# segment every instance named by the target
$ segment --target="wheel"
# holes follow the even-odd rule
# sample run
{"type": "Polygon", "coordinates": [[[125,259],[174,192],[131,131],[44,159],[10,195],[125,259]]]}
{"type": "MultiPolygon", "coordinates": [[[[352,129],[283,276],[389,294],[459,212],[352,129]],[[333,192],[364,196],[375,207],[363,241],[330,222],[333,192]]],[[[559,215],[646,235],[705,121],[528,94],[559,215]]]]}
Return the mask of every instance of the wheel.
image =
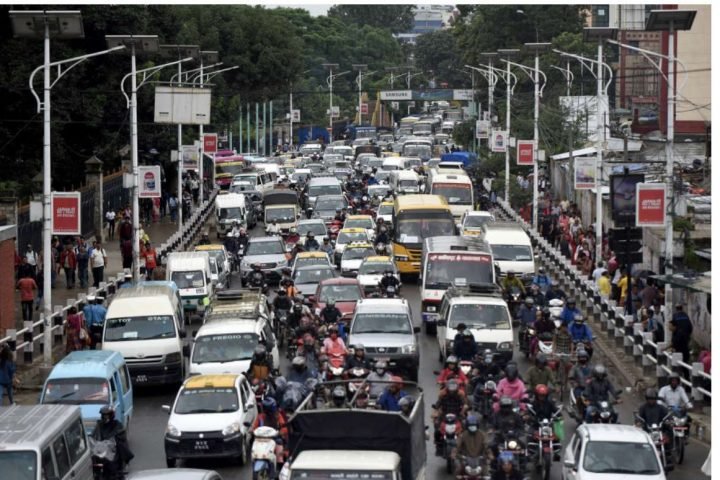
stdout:
{"type": "Polygon", "coordinates": [[[552,463],[552,459],[550,454],[545,454],[544,457],[543,474],[542,476],[543,480],[550,480],[550,476],[552,463]]]}
{"type": "Polygon", "coordinates": [[[452,474],[453,472],[452,458],[448,455],[447,454],[446,463],[446,471],[448,474],[452,474]]]}
{"type": "Polygon", "coordinates": [[[268,472],[266,469],[262,469],[264,470],[253,472],[253,476],[252,479],[255,480],[270,480],[268,472]]]}
{"type": "Polygon", "coordinates": [[[170,458],[166,457],[166,464],[167,468],[175,468],[177,464],[177,460],[173,458],[170,458]]]}
{"type": "Polygon", "coordinates": [[[677,464],[682,464],[684,460],[685,449],[685,445],[684,438],[679,438],[676,442],[676,448],[677,464]]]}
{"type": "Polygon", "coordinates": [[[248,453],[245,439],[243,438],[242,442],[241,442],[239,455],[238,460],[239,465],[242,466],[246,465],[248,457],[248,453]]]}

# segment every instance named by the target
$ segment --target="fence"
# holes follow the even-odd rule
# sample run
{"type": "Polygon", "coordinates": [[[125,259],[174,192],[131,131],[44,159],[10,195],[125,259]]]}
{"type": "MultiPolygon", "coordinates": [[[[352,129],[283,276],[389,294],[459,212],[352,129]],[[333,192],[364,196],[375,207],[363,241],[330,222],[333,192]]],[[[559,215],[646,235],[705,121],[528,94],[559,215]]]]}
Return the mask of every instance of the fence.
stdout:
{"type": "MultiPolygon", "coordinates": [[[[636,366],[642,369],[644,376],[656,375],[658,388],[668,383],[668,377],[672,372],[680,374],[682,384],[690,388],[692,400],[711,403],[711,376],[705,373],[701,362],[689,364],[682,360],[682,353],[668,352],[669,342],[654,342],[652,333],[643,332],[642,325],[634,322],[633,315],[625,315],[624,308],[617,306],[616,302],[602,297],[599,293],[595,284],[584,275],[565,257],[516,213],[507,203],[499,199],[498,203],[502,211],[526,230],[542,263],[549,267],[549,273],[559,278],[576,297],[579,308],[582,304],[605,333],[609,342],[626,354],[633,357],[636,366]]],[[[664,308],[659,315],[664,319],[664,308]]]]}
{"type": "Polygon", "coordinates": [[[129,189],[123,188],[123,171],[119,171],[103,177],[103,214],[111,210],[116,212],[130,203],[129,189]]]}
{"type": "MultiPolygon", "coordinates": [[[[54,306],[53,313],[47,323],[43,315],[36,321],[24,321],[24,329],[18,330],[11,329],[7,331],[8,335],[4,338],[0,338],[0,344],[7,343],[13,351],[17,352],[18,363],[27,365],[31,364],[37,359],[36,352],[42,353],[44,348],[44,335],[46,327],[52,330],[52,347],[62,343],[64,338],[64,327],[67,316],[67,311],[74,306],[80,311],[86,304],[88,295],[101,295],[110,300],[124,280],[124,273],[118,273],[116,278],[100,283],[99,288],[90,287],[87,293],[79,293],[76,300],[68,299],[66,306],[58,305],[54,306]]],[[[214,210],[214,201],[218,191],[214,190],[207,200],[198,208],[184,225],[181,231],[176,233],[157,249],[160,260],[166,257],[168,253],[177,250],[183,250],[189,246],[208,218],[214,210]]]]}

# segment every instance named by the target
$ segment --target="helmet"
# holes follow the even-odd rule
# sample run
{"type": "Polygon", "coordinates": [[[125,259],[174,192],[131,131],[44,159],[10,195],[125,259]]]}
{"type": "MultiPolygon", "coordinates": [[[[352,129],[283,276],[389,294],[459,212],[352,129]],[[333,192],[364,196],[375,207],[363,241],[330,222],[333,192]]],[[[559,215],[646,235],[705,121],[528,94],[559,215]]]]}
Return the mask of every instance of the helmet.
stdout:
{"type": "Polygon", "coordinates": [[[506,366],[505,371],[506,376],[508,380],[513,381],[518,378],[518,369],[516,365],[511,363],[506,366]]]}
{"type": "Polygon", "coordinates": [[[302,305],[298,303],[295,303],[293,306],[293,310],[299,312],[302,310],[302,305]]]}
{"type": "Polygon", "coordinates": [[[293,226],[294,227],[290,227],[289,232],[292,233],[297,233],[297,228],[293,226]]]}
{"type": "Polygon", "coordinates": [[[577,351],[577,356],[578,360],[583,359],[587,360],[589,359],[589,355],[587,351],[583,348],[579,348],[577,351]]]}
{"type": "Polygon", "coordinates": [[[115,418],[115,410],[113,406],[109,405],[104,405],[99,411],[101,418],[103,422],[107,423],[111,421],[115,418]]]}
{"type": "Polygon", "coordinates": [[[457,391],[459,388],[459,384],[457,380],[458,379],[452,378],[447,382],[447,387],[448,391],[453,392],[457,391]]]}
{"type": "Polygon", "coordinates": [[[335,306],[336,301],[334,300],[336,299],[330,298],[332,299],[328,299],[327,304],[329,306],[335,306]]]}
{"type": "Polygon", "coordinates": [[[277,404],[274,398],[267,396],[269,397],[265,397],[262,401],[262,408],[263,412],[268,413],[275,413],[275,412],[277,408],[277,404]]]}
{"type": "Polygon", "coordinates": [[[290,275],[292,273],[292,269],[288,267],[283,267],[285,268],[282,268],[281,272],[286,275],[290,275]]]}
{"type": "Polygon", "coordinates": [[[537,355],[535,361],[536,365],[541,366],[546,366],[547,364],[547,359],[545,355],[541,353],[537,355]]]}
{"type": "Polygon", "coordinates": [[[446,361],[446,365],[449,366],[450,364],[454,364],[457,365],[458,361],[457,357],[455,355],[451,355],[447,357],[446,361]]]}
{"type": "Polygon", "coordinates": [[[501,465],[513,465],[513,460],[514,458],[512,453],[508,451],[504,451],[498,456],[498,460],[501,465]]]}
{"type": "Polygon", "coordinates": [[[336,406],[339,406],[343,405],[346,399],[346,393],[345,389],[341,386],[336,386],[332,392],[332,399],[336,406]]]}
{"type": "Polygon", "coordinates": [[[474,338],[473,333],[469,330],[464,330],[462,333],[462,338],[465,339],[470,339],[474,340],[474,338]]]}
{"type": "Polygon", "coordinates": [[[280,288],[277,293],[279,297],[280,296],[286,296],[287,294],[287,290],[286,292],[285,288],[280,288]]]}
{"type": "Polygon", "coordinates": [[[334,334],[332,333],[338,334],[338,328],[334,325],[333,325],[328,328],[328,334],[334,334]]]}
{"type": "Polygon", "coordinates": [[[538,274],[543,274],[545,273],[545,269],[543,267],[539,267],[538,270],[538,274]]]}
{"type": "Polygon", "coordinates": [[[577,304],[574,298],[568,298],[566,302],[566,303],[568,306],[577,304]]]}
{"type": "Polygon", "coordinates": [[[260,270],[261,268],[261,264],[259,263],[254,263],[252,267],[255,270],[260,270]]]}
{"type": "Polygon", "coordinates": [[[357,344],[354,346],[354,350],[355,352],[362,351],[364,352],[365,350],[365,348],[363,344],[357,344]]]}
{"type": "Polygon", "coordinates": [[[311,231],[307,233],[307,237],[310,238],[314,238],[314,233],[311,231]]]}
{"type": "Polygon", "coordinates": [[[579,324],[583,324],[585,321],[585,319],[582,314],[576,314],[574,317],[574,322],[579,324]]]}
{"type": "Polygon", "coordinates": [[[535,388],[535,392],[536,396],[547,396],[549,393],[549,389],[546,385],[542,384],[538,384],[535,388]]]}
{"type": "Polygon", "coordinates": [[[246,234],[246,229],[244,228],[240,228],[239,233],[239,234],[244,235],[246,234]]]}
{"type": "Polygon", "coordinates": [[[525,298],[525,304],[528,306],[533,306],[534,304],[534,299],[530,297],[526,297],[528,298],[525,298]]]}
{"type": "Polygon", "coordinates": [[[656,389],[654,388],[648,388],[645,393],[645,396],[646,400],[657,400],[658,398],[658,393],[656,389]]]}
{"type": "Polygon", "coordinates": [[[559,282],[556,280],[552,280],[551,282],[551,286],[554,287],[559,287],[559,282]]]}
{"type": "Polygon", "coordinates": [[[265,358],[267,354],[267,350],[265,346],[260,344],[255,347],[254,351],[254,355],[256,359],[265,359],[265,358]]]}
{"type": "Polygon", "coordinates": [[[593,370],[592,374],[596,379],[601,380],[607,377],[607,372],[606,368],[602,365],[596,365],[593,370]]]}
{"type": "Polygon", "coordinates": [[[327,243],[331,240],[330,239],[328,236],[324,236],[323,238],[323,242],[326,243],[327,243]]]}
{"type": "Polygon", "coordinates": [[[513,405],[513,401],[511,397],[507,396],[502,396],[499,401],[499,405],[501,409],[508,410],[512,409],[513,405]]]}
{"type": "Polygon", "coordinates": [[[388,268],[384,271],[385,275],[389,275],[387,276],[393,275],[393,273],[392,269],[388,268]]]}
{"type": "Polygon", "coordinates": [[[467,427],[474,426],[479,426],[479,420],[477,416],[472,414],[469,414],[467,418],[466,423],[467,427]]]}
{"type": "Polygon", "coordinates": [[[383,375],[387,367],[387,366],[386,362],[382,361],[377,361],[374,366],[375,372],[379,375],[383,375]]]}
{"type": "Polygon", "coordinates": [[[399,400],[398,404],[402,412],[407,415],[411,412],[415,402],[414,396],[407,395],[399,400]]]}
{"type": "Polygon", "coordinates": [[[295,368],[301,368],[305,367],[306,362],[304,357],[300,356],[295,356],[292,361],[292,366],[295,368]]]}

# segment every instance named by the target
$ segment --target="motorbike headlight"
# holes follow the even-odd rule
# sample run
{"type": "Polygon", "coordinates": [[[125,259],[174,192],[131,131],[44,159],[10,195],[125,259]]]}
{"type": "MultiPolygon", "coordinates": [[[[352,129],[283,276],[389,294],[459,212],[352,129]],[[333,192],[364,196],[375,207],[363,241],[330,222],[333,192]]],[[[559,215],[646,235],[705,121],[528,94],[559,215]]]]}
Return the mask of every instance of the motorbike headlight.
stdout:
{"type": "Polygon", "coordinates": [[[553,431],[551,427],[547,426],[545,426],[541,428],[541,435],[545,437],[550,437],[553,435],[553,431]]]}
{"type": "Polygon", "coordinates": [[[240,429],[240,424],[236,422],[233,423],[225,427],[222,431],[223,436],[231,436],[236,434],[240,432],[241,428],[240,429]]]}
{"type": "Polygon", "coordinates": [[[169,436],[174,437],[180,437],[181,435],[181,431],[173,425],[169,423],[167,426],[166,430],[166,434],[169,436]]]}
{"type": "Polygon", "coordinates": [[[674,424],[677,426],[685,426],[687,422],[687,419],[683,417],[675,417],[674,420],[674,424]]]}
{"type": "Polygon", "coordinates": [[[511,450],[514,450],[518,448],[518,444],[515,440],[511,440],[508,444],[508,448],[511,450]]]}
{"type": "Polygon", "coordinates": [[[405,354],[414,354],[416,351],[417,350],[416,345],[412,344],[408,345],[406,345],[402,346],[402,353],[405,354]]]}
{"type": "Polygon", "coordinates": [[[500,342],[498,346],[498,350],[503,351],[511,351],[512,349],[512,343],[510,342],[500,342]]]}

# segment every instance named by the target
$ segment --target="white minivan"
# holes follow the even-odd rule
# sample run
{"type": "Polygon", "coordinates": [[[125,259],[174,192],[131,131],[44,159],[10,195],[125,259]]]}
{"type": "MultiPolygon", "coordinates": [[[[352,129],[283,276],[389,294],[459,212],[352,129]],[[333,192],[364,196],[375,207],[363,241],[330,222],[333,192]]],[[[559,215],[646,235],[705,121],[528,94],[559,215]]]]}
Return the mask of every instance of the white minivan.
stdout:
{"type": "Polygon", "coordinates": [[[166,273],[166,280],[174,282],[179,290],[183,305],[183,309],[191,313],[203,314],[208,303],[214,292],[214,287],[212,281],[212,274],[208,252],[172,252],[167,256],[166,273]]]}
{"type": "Polygon", "coordinates": [[[399,170],[391,172],[389,183],[393,191],[399,194],[415,194],[420,193],[420,180],[418,174],[412,170],[399,170]]]}
{"type": "Polygon", "coordinates": [[[215,200],[216,226],[218,239],[227,234],[233,227],[234,221],[239,221],[242,227],[247,228],[247,216],[245,195],[237,193],[229,193],[222,195],[218,195],[215,200]]]}
{"type": "Polygon", "coordinates": [[[483,225],[484,238],[491,248],[494,260],[503,276],[511,271],[521,275],[531,275],[535,273],[535,265],[532,244],[528,235],[522,227],[515,223],[509,222],[494,222],[483,225]]]}
{"type": "Polygon", "coordinates": [[[102,349],[116,351],[123,355],[134,385],[165,384],[178,384],[183,381],[185,371],[183,357],[183,339],[186,335],[183,308],[177,289],[170,285],[155,285],[149,286],[142,285],[121,289],[115,294],[108,308],[102,336],[102,349]]]}

